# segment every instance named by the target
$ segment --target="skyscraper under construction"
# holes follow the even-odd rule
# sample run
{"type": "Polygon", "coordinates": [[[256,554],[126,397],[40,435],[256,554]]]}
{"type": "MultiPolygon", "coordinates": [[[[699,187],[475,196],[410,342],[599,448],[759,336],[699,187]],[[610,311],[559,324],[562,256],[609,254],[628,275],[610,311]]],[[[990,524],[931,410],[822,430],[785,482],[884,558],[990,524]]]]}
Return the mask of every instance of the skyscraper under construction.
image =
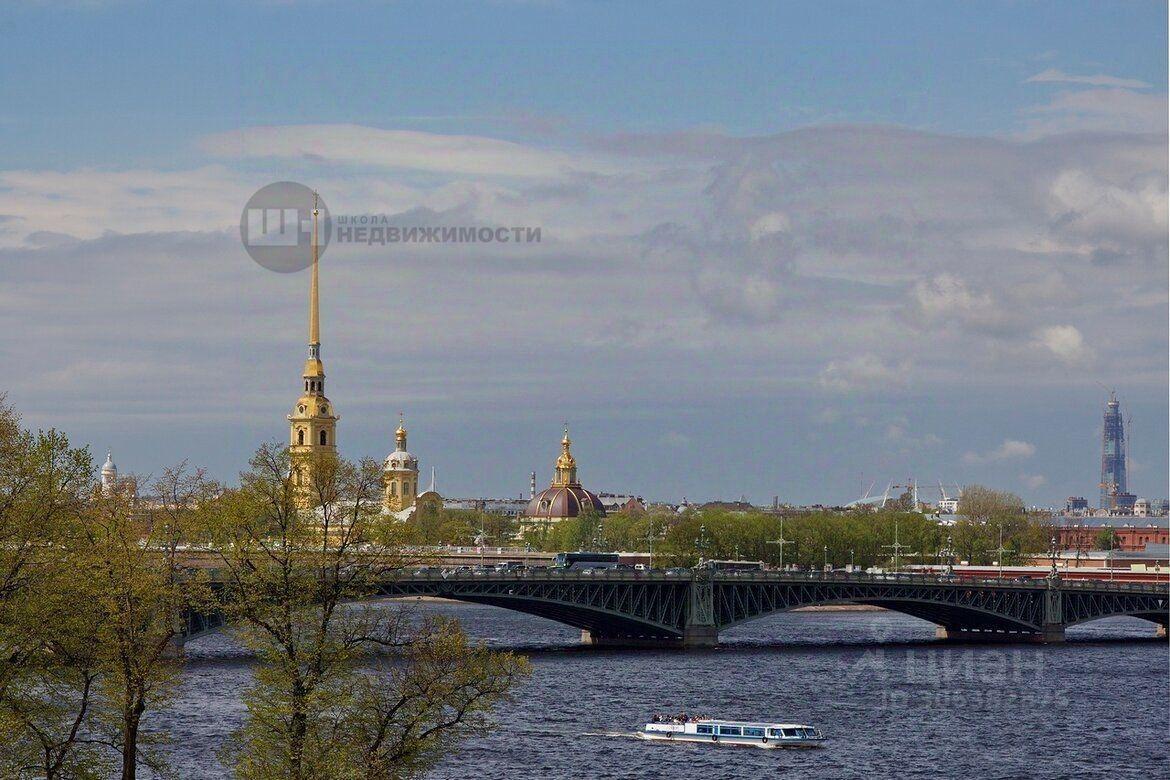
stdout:
{"type": "Polygon", "coordinates": [[[1128,497],[1126,466],[1125,431],[1119,403],[1112,391],[1105,409],[1103,429],[1100,494],[1100,508],[1110,510],[1119,510],[1118,497],[1128,497]]]}

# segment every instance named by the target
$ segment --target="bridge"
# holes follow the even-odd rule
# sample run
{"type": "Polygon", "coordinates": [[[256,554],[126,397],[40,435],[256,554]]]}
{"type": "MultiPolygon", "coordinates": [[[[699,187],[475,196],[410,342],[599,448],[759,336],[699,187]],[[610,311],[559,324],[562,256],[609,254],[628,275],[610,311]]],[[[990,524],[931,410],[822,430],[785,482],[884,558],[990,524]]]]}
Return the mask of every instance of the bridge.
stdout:
{"type": "MultiPolygon", "coordinates": [[[[725,573],[694,570],[688,574],[619,570],[569,571],[542,568],[511,572],[458,572],[424,569],[387,574],[371,597],[430,596],[501,607],[542,617],[581,629],[583,641],[593,644],[693,647],[715,646],[721,630],[780,612],[808,606],[844,604],[874,605],[935,623],[941,638],[969,641],[1063,641],[1066,627],[1106,617],[1132,616],[1153,622],[1162,636],[1170,623],[1170,595],[1164,585],[1086,581],[989,579],[981,581],[919,574],[810,573],[770,571],[725,573]]],[[[223,626],[222,616],[191,612],[185,616],[184,640],[223,626]]]]}

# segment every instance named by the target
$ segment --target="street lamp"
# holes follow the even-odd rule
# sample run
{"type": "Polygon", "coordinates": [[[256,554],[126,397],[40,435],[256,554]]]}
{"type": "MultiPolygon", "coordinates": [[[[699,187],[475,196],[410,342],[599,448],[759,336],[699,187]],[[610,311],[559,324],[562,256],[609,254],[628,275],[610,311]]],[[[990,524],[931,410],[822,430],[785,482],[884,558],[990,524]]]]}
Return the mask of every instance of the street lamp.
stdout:
{"type": "Polygon", "coordinates": [[[828,554],[828,548],[826,544],[823,548],[824,556],[824,560],[823,571],[828,571],[829,568],[827,552],[828,554]]]}
{"type": "Polygon", "coordinates": [[[850,548],[850,574],[854,573],[855,566],[854,563],[854,549],[850,548]]]}
{"type": "Polygon", "coordinates": [[[1112,528],[1110,528],[1109,537],[1109,546],[1107,559],[1107,563],[1109,570],[1109,577],[1111,583],[1114,579],[1114,573],[1112,563],[1114,544],[1114,533],[1112,528]]]}
{"type": "Polygon", "coordinates": [[[779,548],[779,566],[781,571],[784,571],[783,553],[785,544],[794,543],[783,538],[783,526],[784,520],[782,516],[780,519],[780,534],[778,539],[765,541],[767,545],[777,545],[779,548]]]}

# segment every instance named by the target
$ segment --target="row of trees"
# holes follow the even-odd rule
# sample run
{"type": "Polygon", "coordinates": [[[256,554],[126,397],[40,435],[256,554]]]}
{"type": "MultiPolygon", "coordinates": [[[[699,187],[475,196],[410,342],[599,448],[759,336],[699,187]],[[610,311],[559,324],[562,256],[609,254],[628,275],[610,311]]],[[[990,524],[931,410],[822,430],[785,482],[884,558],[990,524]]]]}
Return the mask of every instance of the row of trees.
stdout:
{"type": "Polygon", "coordinates": [[[265,445],[256,453],[238,488],[227,489],[182,464],[151,483],[146,505],[124,491],[97,491],[90,456],[55,432],[30,433],[0,398],[0,777],[134,778],[143,767],[155,775],[168,773],[159,748],[169,736],[149,727],[149,715],[167,705],[182,678],[183,658],[176,650],[184,610],[223,611],[238,637],[258,658],[252,686],[244,693],[247,717],[222,750],[221,759],[239,778],[307,780],[414,777],[432,767],[461,740],[489,728],[491,711],[529,671],[525,659],[472,644],[456,623],[368,601],[382,572],[415,563],[402,553],[402,527],[384,520],[379,510],[381,469],[374,462],[317,461],[313,515],[298,510],[286,448],[265,445]]]}
{"type": "Polygon", "coordinates": [[[811,512],[782,518],[774,513],[729,511],[724,509],[690,510],[681,514],[661,509],[613,513],[604,517],[591,513],[544,527],[533,527],[517,537],[520,527],[515,519],[477,512],[434,509],[419,512],[402,530],[414,543],[472,545],[482,538],[487,545],[523,544],[534,550],[553,551],[585,549],[611,551],[648,551],[653,544],[656,564],[690,566],[699,558],[763,560],[767,563],[819,567],[826,562],[839,566],[849,563],[864,567],[892,565],[896,543],[901,563],[953,560],[985,565],[1000,559],[1007,563],[1048,550],[1052,531],[1047,517],[1028,517],[1018,497],[976,485],[965,488],[960,520],[950,527],[921,514],[893,509],[882,511],[811,512]]]}

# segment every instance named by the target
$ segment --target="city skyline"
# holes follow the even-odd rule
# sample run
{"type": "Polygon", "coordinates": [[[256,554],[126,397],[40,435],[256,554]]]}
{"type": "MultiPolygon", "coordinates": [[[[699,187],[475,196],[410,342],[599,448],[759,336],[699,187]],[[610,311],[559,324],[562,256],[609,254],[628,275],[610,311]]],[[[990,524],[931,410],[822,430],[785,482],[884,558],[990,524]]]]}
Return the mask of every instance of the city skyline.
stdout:
{"type": "Polygon", "coordinates": [[[223,20],[182,28],[157,7],[130,2],[54,9],[30,4],[3,11],[13,42],[1,56],[6,71],[23,74],[0,87],[13,142],[0,151],[0,262],[5,280],[0,323],[9,399],[33,427],[58,427],[100,455],[111,447],[123,470],[151,473],[185,458],[231,482],[259,442],[280,440],[302,348],[304,274],[276,275],[252,263],[239,244],[238,215],[252,191],[287,178],[319,188],[335,213],[390,215],[403,224],[539,226],[539,245],[332,245],[322,261],[324,339],[329,345],[330,395],[343,411],[341,454],[381,458],[393,449],[398,410],[409,414],[412,448],[452,495],[524,495],[530,470],[547,480],[564,419],[571,421],[583,480],[595,489],[670,498],[846,503],[876,480],[992,484],[1042,506],[1097,492],[1104,386],[1117,388],[1129,418],[1130,492],[1158,498],[1167,494],[1166,16],[1155,4],[1102,9],[1091,4],[993,5],[983,9],[908,7],[832,20],[830,10],[750,8],[712,41],[713,26],[639,8],[591,28],[561,8],[466,3],[459,14],[417,5],[224,7],[223,20]],[[524,57],[492,57],[478,70],[445,62],[443,48],[496,53],[504,40],[524,57]],[[319,31],[323,49],[312,66],[288,63],[283,46],[319,31]],[[126,51],[126,60],[91,59],[85,39],[126,51]],[[652,23],[690,56],[643,42],[652,23]],[[409,44],[385,38],[399,29],[445,30],[409,44]],[[251,29],[272,33],[249,46],[251,29]]]}

